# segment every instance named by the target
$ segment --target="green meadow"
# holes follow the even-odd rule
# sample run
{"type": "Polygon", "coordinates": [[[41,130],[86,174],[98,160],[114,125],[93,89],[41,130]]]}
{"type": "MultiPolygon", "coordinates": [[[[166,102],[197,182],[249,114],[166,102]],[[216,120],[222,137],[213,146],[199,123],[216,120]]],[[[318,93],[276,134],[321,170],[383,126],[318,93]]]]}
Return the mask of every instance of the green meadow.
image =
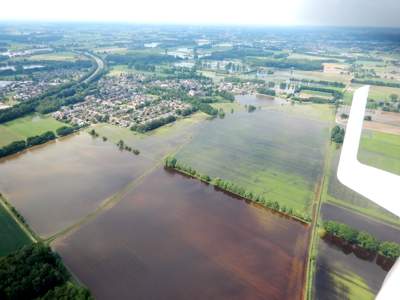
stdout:
{"type": "Polygon", "coordinates": [[[330,93],[328,93],[316,91],[306,90],[306,89],[301,91],[301,94],[307,94],[319,96],[331,97],[333,95],[330,93]]]}
{"type": "Polygon", "coordinates": [[[1,202],[0,207],[0,237],[1,241],[0,246],[0,257],[1,257],[16,250],[22,246],[31,243],[30,239],[27,235],[21,228],[19,225],[5,208],[1,202]]]}
{"type": "Polygon", "coordinates": [[[25,139],[28,137],[42,134],[48,131],[52,131],[56,134],[56,129],[67,125],[52,118],[36,113],[34,114],[30,114],[24,117],[13,120],[0,125],[0,137],[1,135],[0,144],[3,139],[3,132],[5,133],[11,131],[17,135],[21,136],[25,139]]]}
{"type": "Polygon", "coordinates": [[[323,153],[325,144],[327,140],[327,129],[329,123],[312,120],[298,116],[265,110],[257,110],[251,113],[244,111],[229,113],[222,119],[217,118],[205,124],[201,131],[196,135],[183,147],[176,152],[175,156],[178,161],[193,168],[198,172],[207,174],[212,178],[219,177],[237,184],[254,193],[260,194],[271,200],[280,202],[300,211],[311,213],[312,205],[319,176],[323,166],[323,153]]]}
{"type": "MultiPolygon", "coordinates": [[[[337,169],[341,150],[335,148],[335,144],[331,145],[326,178],[322,196],[323,201],[327,201],[340,206],[345,207],[348,209],[387,223],[393,223],[400,224],[400,219],[396,216],[373,202],[341,184],[337,178],[337,169]]],[[[362,163],[400,175],[400,137],[396,135],[372,131],[365,130],[360,141],[360,148],[358,154],[358,160],[362,163]]]]}

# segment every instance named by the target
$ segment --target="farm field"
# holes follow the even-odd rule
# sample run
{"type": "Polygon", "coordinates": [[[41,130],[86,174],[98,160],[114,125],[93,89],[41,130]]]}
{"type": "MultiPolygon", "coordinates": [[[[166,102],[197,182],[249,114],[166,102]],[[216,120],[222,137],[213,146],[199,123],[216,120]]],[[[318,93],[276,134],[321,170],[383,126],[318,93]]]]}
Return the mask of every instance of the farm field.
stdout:
{"type": "Polygon", "coordinates": [[[114,144],[97,139],[93,139],[89,134],[82,133],[64,137],[4,158],[0,159],[0,166],[2,173],[8,176],[2,176],[0,183],[0,191],[6,198],[25,219],[31,228],[42,238],[47,238],[81,219],[96,209],[156,164],[156,162],[141,155],[135,155],[131,152],[119,150],[114,144]]]}
{"type": "Polygon", "coordinates": [[[52,242],[53,249],[59,253],[67,267],[79,281],[90,288],[96,299],[128,299],[132,294],[139,299],[212,299],[238,298],[243,299],[264,299],[267,294],[272,299],[302,299],[307,253],[307,237],[310,229],[306,225],[256,204],[230,195],[202,182],[160,166],[120,198],[114,206],[98,215],[90,223],[52,242]]]}
{"type": "Polygon", "coordinates": [[[30,114],[24,117],[13,120],[0,125],[0,132],[2,132],[2,128],[4,127],[9,130],[10,130],[26,139],[28,137],[42,134],[48,131],[52,131],[56,134],[57,129],[63,126],[68,126],[70,125],[55,120],[55,119],[36,113],[34,114],[30,114]]]}
{"type": "Polygon", "coordinates": [[[300,104],[296,103],[292,106],[291,103],[286,103],[285,105],[268,107],[268,110],[286,113],[295,115],[311,119],[322,121],[327,121],[331,122],[334,118],[334,106],[325,105],[310,103],[304,103],[300,104]]]}
{"type": "Polygon", "coordinates": [[[246,111],[240,112],[228,113],[223,120],[215,119],[205,124],[203,129],[181,149],[177,151],[175,156],[178,161],[193,168],[198,172],[207,174],[213,178],[218,177],[235,183],[254,193],[261,194],[269,199],[278,201],[301,211],[311,212],[312,204],[314,200],[317,181],[322,170],[324,145],[327,141],[327,133],[328,123],[262,109],[250,113],[246,111]]]}
{"type": "MultiPolygon", "coordinates": [[[[326,179],[322,195],[322,200],[336,205],[343,206],[350,210],[382,222],[392,224],[400,225],[400,219],[388,211],[378,205],[341,184],[337,178],[337,169],[341,149],[335,149],[335,145],[331,145],[326,179]]],[[[399,172],[400,168],[400,160],[392,155],[390,155],[390,151],[394,151],[397,146],[389,143],[387,147],[388,151],[387,153],[384,147],[377,146],[375,141],[370,141],[372,134],[376,135],[378,133],[365,130],[361,139],[361,144],[363,145],[359,151],[358,158],[360,162],[368,164],[378,168],[388,168],[388,170],[386,171],[399,172]],[[378,155],[373,149],[378,149],[383,152],[378,155]],[[372,152],[370,149],[365,149],[370,145],[371,145],[372,152]]]]}
{"type": "MultiPolygon", "coordinates": [[[[371,85],[370,88],[368,97],[374,99],[375,101],[386,100],[390,100],[389,96],[392,94],[399,94],[400,96],[400,88],[396,88],[380,86],[375,86],[371,85]]],[[[365,85],[360,84],[357,84],[351,83],[348,89],[348,91],[352,91],[353,92],[357,89],[365,85]]]]}
{"type": "Polygon", "coordinates": [[[313,91],[304,89],[304,90],[301,91],[301,94],[307,94],[319,96],[331,97],[333,95],[330,93],[315,91],[313,91]]]}
{"type": "MultiPolygon", "coordinates": [[[[76,58],[77,54],[78,53],[70,52],[56,52],[58,53],[53,53],[34,55],[30,57],[29,56],[29,60],[54,60],[71,61],[73,62],[79,59],[76,58]]],[[[82,58],[85,59],[86,59],[86,57],[82,58]]]]}
{"type": "Polygon", "coordinates": [[[122,128],[114,125],[106,124],[100,124],[89,128],[84,131],[89,131],[93,128],[99,135],[99,137],[106,136],[109,141],[115,143],[122,139],[127,145],[137,149],[141,152],[140,156],[146,156],[158,161],[172,151],[178,148],[194,135],[201,127],[209,117],[209,116],[201,112],[198,112],[188,117],[163,126],[155,130],[143,134],[129,130],[128,128],[122,128]]]}
{"type": "Polygon", "coordinates": [[[9,144],[13,142],[14,141],[23,140],[27,139],[25,137],[15,132],[3,125],[0,125],[0,148],[9,144]]]}
{"type": "Polygon", "coordinates": [[[18,223],[17,223],[6,209],[2,203],[0,203],[0,237],[1,241],[0,246],[0,258],[7,254],[16,250],[22,246],[28,244],[32,242],[25,232],[21,228],[18,223]]]}
{"type": "Polygon", "coordinates": [[[380,255],[376,254],[358,246],[351,244],[337,237],[327,234],[319,238],[318,245],[318,255],[316,259],[316,266],[317,266],[313,290],[313,299],[375,299],[376,296],[386,275],[394,263],[391,259],[387,259],[380,255]]]}

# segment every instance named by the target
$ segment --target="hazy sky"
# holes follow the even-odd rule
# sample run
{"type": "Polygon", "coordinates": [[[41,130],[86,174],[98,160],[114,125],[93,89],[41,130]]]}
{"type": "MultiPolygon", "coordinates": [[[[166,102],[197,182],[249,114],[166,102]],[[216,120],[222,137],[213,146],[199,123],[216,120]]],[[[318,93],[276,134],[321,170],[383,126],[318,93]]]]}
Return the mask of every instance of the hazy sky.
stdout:
{"type": "Polygon", "coordinates": [[[2,1],[0,12],[0,20],[58,20],[117,21],[171,23],[219,23],[242,24],[279,24],[326,25],[379,26],[400,27],[400,0],[258,0],[232,1],[204,0],[198,1],[176,0],[147,0],[135,1],[123,0],[99,1],[71,0],[67,1],[31,0],[19,0],[18,2],[12,1],[2,1]]]}

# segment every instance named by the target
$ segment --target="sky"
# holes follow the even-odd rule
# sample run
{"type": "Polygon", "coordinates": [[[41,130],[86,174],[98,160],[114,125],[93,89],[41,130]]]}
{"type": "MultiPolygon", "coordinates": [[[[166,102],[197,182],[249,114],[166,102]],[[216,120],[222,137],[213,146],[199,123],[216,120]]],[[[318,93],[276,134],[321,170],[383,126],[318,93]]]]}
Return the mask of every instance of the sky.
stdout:
{"type": "Polygon", "coordinates": [[[18,8],[15,1],[5,1],[1,4],[0,15],[0,20],[16,20],[20,21],[33,20],[64,21],[96,21],[148,23],[179,23],[246,24],[289,25],[367,26],[390,27],[400,27],[400,0],[247,0],[243,1],[211,0],[192,1],[182,0],[165,0],[137,1],[117,0],[109,1],[77,0],[62,1],[46,0],[18,0],[18,8]]]}

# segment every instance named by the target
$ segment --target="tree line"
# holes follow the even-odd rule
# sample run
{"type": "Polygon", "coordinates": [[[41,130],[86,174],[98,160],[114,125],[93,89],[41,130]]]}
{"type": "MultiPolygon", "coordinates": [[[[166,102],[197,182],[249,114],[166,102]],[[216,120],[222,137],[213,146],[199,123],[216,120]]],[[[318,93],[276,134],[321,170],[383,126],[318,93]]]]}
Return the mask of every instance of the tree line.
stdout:
{"type": "Polygon", "coordinates": [[[279,202],[270,200],[259,194],[256,194],[234,183],[228,181],[224,181],[217,177],[213,180],[209,175],[199,173],[195,170],[190,167],[178,162],[173,156],[169,156],[165,158],[164,164],[168,167],[173,168],[193,176],[206,182],[212,182],[216,186],[220,188],[242,197],[263,205],[272,209],[307,222],[311,222],[312,220],[308,214],[295,211],[290,207],[285,204],[280,204],[279,202]]]}
{"type": "Polygon", "coordinates": [[[352,80],[351,78],[351,83],[355,83],[368,85],[383,86],[391,87],[400,88],[400,83],[385,82],[372,80],[371,79],[367,80],[358,80],[353,78],[352,80]]]}
{"type": "MultiPolygon", "coordinates": [[[[56,138],[55,134],[51,131],[47,131],[41,135],[32,136],[27,138],[27,141],[23,140],[10,142],[11,143],[0,148],[0,158],[13,154],[14,154],[27,148],[45,143],[56,138]]],[[[71,127],[64,126],[57,129],[56,131],[59,136],[70,134],[74,132],[74,129],[71,127]]]]}
{"type": "Polygon", "coordinates": [[[42,242],[26,245],[4,257],[0,258],[0,299],[41,299],[45,300],[50,299],[61,299],[71,300],[75,299],[84,300],[94,300],[89,289],[85,287],[78,288],[71,285],[67,285],[66,280],[70,279],[70,275],[63,264],[61,258],[58,253],[53,253],[49,246],[45,246],[42,242]],[[62,296],[62,298],[56,298],[56,295],[62,296]]]}
{"type": "Polygon", "coordinates": [[[262,50],[244,49],[232,48],[234,49],[223,51],[218,51],[212,52],[210,56],[205,56],[200,59],[205,60],[219,60],[221,61],[225,59],[243,59],[246,57],[271,57],[275,54],[272,52],[267,52],[262,50]]]}
{"type": "Polygon", "coordinates": [[[155,119],[149,122],[144,123],[146,124],[141,124],[137,125],[137,124],[131,126],[130,129],[130,130],[140,132],[146,132],[160,127],[166,124],[176,121],[176,117],[174,116],[167,116],[169,117],[155,119]]]}
{"type": "Polygon", "coordinates": [[[386,242],[380,243],[380,240],[374,236],[366,232],[359,232],[358,230],[343,223],[332,221],[327,220],[323,222],[323,227],[326,232],[336,235],[350,242],[350,243],[357,244],[369,250],[383,255],[395,260],[400,256],[400,245],[396,243],[392,242],[386,242]]]}
{"type": "Polygon", "coordinates": [[[315,70],[323,70],[323,63],[332,62],[338,62],[334,60],[316,60],[298,59],[294,59],[272,60],[261,60],[257,59],[259,60],[254,60],[252,64],[255,66],[263,66],[284,69],[288,69],[292,68],[300,70],[310,71],[315,70]]]}
{"type": "Polygon", "coordinates": [[[275,96],[276,93],[275,90],[272,90],[264,88],[258,88],[257,91],[260,95],[261,94],[273,96],[275,96]]]}
{"type": "Polygon", "coordinates": [[[328,86],[344,88],[346,86],[344,83],[340,82],[336,82],[324,81],[322,80],[316,81],[312,79],[311,80],[305,79],[290,78],[290,81],[293,82],[309,83],[314,84],[319,84],[324,86],[328,86]]]}
{"type": "Polygon", "coordinates": [[[155,65],[165,63],[174,62],[181,59],[181,58],[168,55],[157,54],[139,53],[127,53],[125,54],[111,54],[107,55],[105,59],[109,65],[129,65],[134,66],[136,63],[146,65],[155,65]]]}
{"type": "Polygon", "coordinates": [[[310,86],[300,86],[296,88],[294,92],[296,93],[300,93],[303,89],[307,90],[323,92],[327,93],[331,93],[333,96],[333,100],[335,101],[342,98],[343,96],[344,95],[340,92],[336,90],[327,88],[310,86]]]}

